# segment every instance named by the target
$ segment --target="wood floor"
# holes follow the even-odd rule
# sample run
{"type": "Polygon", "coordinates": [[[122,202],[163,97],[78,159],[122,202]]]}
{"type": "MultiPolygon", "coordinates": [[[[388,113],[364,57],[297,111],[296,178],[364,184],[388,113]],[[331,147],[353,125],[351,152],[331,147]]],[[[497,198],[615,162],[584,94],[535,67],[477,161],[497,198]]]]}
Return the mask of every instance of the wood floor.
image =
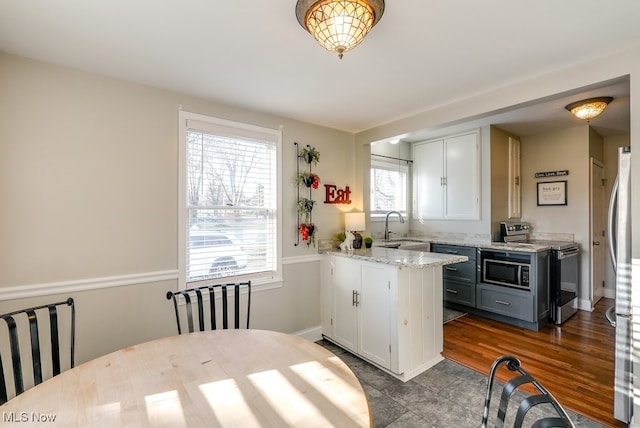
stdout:
{"type": "Polygon", "coordinates": [[[549,325],[537,332],[515,327],[469,314],[444,324],[444,357],[487,375],[493,361],[500,355],[510,354],[519,358],[524,368],[540,381],[565,407],[608,426],[617,427],[627,426],[613,418],[613,384],[615,331],[606,321],[604,313],[615,302],[611,299],[600,299],[593,312],[580,311],[561,326],[549,325]]]}

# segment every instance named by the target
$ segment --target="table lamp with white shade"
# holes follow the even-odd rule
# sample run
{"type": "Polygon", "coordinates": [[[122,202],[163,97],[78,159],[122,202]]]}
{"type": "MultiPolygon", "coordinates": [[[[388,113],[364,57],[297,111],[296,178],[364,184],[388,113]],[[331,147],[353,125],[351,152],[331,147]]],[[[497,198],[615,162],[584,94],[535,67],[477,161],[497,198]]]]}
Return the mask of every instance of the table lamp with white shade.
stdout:
{"type": "Polygon", "coordinates": [[[345,230],[348,232],[352,232],[355,238],[353,245],[353,249],[360,249],[362,246],[363,237],[357,232],[363,231],[366,229],[365,218],[365,213],[361,212],[353,212],[351,213],[345,213],[345,230]]]}

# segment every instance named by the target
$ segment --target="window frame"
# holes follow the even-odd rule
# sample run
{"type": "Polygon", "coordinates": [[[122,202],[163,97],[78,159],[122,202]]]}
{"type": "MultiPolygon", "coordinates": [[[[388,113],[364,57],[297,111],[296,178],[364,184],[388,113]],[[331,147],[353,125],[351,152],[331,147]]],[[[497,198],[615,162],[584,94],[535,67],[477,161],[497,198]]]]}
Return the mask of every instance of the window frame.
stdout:
{"type": "Polygon", "coordinates": [[[369,201],[370,216],[372,221],[383,221],[388,210],[380,211],[373,210],[372,205],[374,201],[374,184],[371,179],[371,174],[374,169],[382,169],[392,171],[398,171],[405,174],[404,210],[398,210],[406,219],[410,209],[409,201],[411,183],[410,182],[410,175],[411,173],[410,166],[394,162],[370,158],[370,165],[369,177],[370,183],[370,203],[369,201]]]}
{"type": "MultiPolygon", "coordinates": [[[[178,172],[179,176],[178,185],[178,246],[177,250],[178,264],[178,289],[182,290],[192,287],[201,286],[208,283],[213,284],[251,280],[254,287],[261,288],[271,288],[281,286],[283,266],[282,257],[282,199],[281,195],[282,181],[282,128],[276,129],[267,128],[235,121],[179,110],[179,135],[178,172]],[[275,171],[276,205],[274,210],[275,224],[275,234],[274,238],[276,243],[275,264],[273,271],[221,277],[189,282],[187,280],[187,244],[189,237],[189,214],[187,182],[187,143],[188,121],[201,122],[205,128],[208,124],[214,129],[222,130],[219,134],[241,138],[247,138],[247,135],[260,134],[271,136],[276,151],[275,162],[275,171]]],[[[211,129],[203,129],[203,131],[211,131],[211,129]]]]}

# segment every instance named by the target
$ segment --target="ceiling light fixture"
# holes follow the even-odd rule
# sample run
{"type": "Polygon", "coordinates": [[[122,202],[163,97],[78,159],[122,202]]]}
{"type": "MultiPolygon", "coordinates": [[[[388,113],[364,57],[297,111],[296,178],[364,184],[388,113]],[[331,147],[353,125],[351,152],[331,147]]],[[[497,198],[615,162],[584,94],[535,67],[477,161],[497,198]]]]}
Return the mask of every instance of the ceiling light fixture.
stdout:
{"type": "Polygon", "coordinates": [[[382,16],[385,7],[384,0],[298,0],[296,6],[296,15],[300,25],[312,35],[322,47],[331,52],[337,52],[340,59],[343,57],[343,53],[352,49],[363,41],[366,34],[375,26],[382,16]]]}
{"type": "Polygon", "coordinates": [[[581,119],[587,120],[587,122],[601,114],[607,106],[613,99],[613,97],[596,97],[575,102],[568,105],[565,108],[578,118],[581,119]]]}

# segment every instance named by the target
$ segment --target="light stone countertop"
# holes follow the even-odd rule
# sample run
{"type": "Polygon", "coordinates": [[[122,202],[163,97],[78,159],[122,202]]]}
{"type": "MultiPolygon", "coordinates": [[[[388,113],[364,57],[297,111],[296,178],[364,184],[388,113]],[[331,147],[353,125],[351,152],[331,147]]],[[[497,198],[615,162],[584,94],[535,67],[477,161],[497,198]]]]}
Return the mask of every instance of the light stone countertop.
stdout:
{"type": "Polygon", "coordinates": [[[439,266],[467,261],[469,259],[465,256],[445,254],[378,247],[373,247],[368,249],[364,248],[356,250],[346,251],[335,250],[326,252],[326,254],[385,264],[415,268],[419,268],[439,266]]]}
{"type": "MultiPolygon", "coordinates": [[[[379,239],[373,241],[373,248],[385,249],[381,246],[397,243],[404,247],[422,243],[453,245],[488,249],[535,253],[550,250],[550,245],[543,240],[537,242],[521,243],[513,242],[509,243],[499,242],[492,242],[482,238],[473,236],[467,237],[455,234],[445,234],[434,236],[415,236],[399,237],[386,241],[379,239]]],[[[339,242],[326,240],[325,242],[321,243],[319,252],[341,254],[342,252],[336,248],[339,242]]],[[[556,234],[551,235],[536,236],[536,238],[544,238],[547,240],[574,242],[572,235],[562,236],[556,234]]],[[[361,250],[353,250],[357,253],[352,257],[357,258],[362,256],[372,258],[370,254],[362,254],[361,250]]]]}
{"type": "Polygon", "coordinates": [[[420,238],[399,238],[388,241],[374,241],[373,246],[379,246],[399,242],[404,244],[424,242],[428,242],[431,244],[439,244],[463,246],[490,249],[504,250],[535,253],[549,250],[551,248],[548,243],[540,242],[539,243],[531,242],[524,243],[512,242],[507,243],[503,242],[491,242],[483,240],[460,240],[453,238],[434,238],[422,237],[420,238]]]}

